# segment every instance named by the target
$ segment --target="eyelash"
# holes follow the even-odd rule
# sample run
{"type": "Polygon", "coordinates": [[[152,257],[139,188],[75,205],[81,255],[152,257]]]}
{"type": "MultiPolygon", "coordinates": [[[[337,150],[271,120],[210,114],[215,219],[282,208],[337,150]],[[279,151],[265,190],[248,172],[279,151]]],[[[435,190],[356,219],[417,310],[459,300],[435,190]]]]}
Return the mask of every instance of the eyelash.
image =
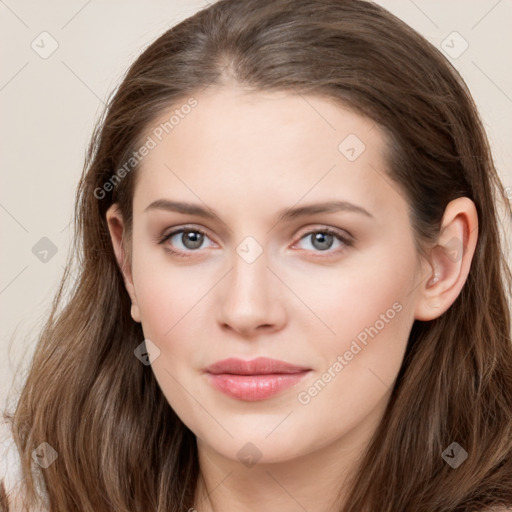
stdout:
{"type": "MultiPolygon", "coordinates": [[[[354,244],[354,240],[342,235],[337,231],[331,228],[325,227],[311,230],[303,234],[299,239],[299,241],[306,237],[316,233],[320,233],[332,235],[340,241],[346,247],[338,248],[337,250],[313,251],[319,253],[326,253],[326,257],[322,255],[314,256],[322,258],[328,257],[334,254],[338,254],[354,244]]],[[[167,234],[162,235],[157,239],[157,243],[161,245],[174,236],[174,235],[188,231],[189,232],[199,233],[207,237],[209,235],[204,231],[194,227],[188,227],[184,226],[167,234]]],[[[177,251],[167,246],[163,246],[165,251],[175,256],[182,258],[188,258],[192,256],[188,253],[198,252],[200,249],[193,250],[189,250],[185,252],[181,251],[177,251]]]]}

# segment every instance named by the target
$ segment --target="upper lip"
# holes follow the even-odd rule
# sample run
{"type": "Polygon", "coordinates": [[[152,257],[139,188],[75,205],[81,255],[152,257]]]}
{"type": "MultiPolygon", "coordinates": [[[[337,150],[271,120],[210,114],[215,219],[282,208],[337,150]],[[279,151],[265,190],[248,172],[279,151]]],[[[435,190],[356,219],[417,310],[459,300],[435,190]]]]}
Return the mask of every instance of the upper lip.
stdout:
{"type": "Polygon", "coordinates": [[[310,369],[305,367],[285,362],[280,360],[263,357],[260,357],[247,361],[235,358],[229,358],[214,363],[206,368],[206,372],[213,374],[226,374],[249,375],[253,375],[274,374],[278,373],[287,374],[303,372],[310,369]]]}

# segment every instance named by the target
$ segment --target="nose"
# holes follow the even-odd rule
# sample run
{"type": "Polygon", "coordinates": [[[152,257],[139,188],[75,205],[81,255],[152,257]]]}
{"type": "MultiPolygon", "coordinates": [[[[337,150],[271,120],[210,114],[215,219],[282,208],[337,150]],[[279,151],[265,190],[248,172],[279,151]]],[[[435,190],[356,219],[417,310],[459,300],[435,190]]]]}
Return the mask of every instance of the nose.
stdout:
{"type": "Polygon", "coordinates": [[[245,337],[252,337],[279,330],[284,326],[286,319],[286,310],[283,302],[284,292],[282,283],[268,266],[266,254],[264,251],[254,262],[248,262],[235,253],[233,259],[233,267],[219,287],[219,322],[222,328],[232,330],[245,337]]]}

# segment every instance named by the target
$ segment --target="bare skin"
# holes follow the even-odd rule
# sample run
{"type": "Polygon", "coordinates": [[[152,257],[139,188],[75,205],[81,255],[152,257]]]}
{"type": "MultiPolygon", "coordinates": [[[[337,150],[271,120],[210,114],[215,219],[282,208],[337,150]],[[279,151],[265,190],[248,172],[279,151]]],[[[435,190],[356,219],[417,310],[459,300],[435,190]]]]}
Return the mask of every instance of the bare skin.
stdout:
{"type": "Polygon", "coordinates": [[[122,243],[124,223],[116,204],[106,213],[112,241],[132,302],[132,318],[142,324],[144,335],[161,351],[151,367],[170,405],[197,437],[201,474],[194,507],[199,512],[337,510],[343,502],[345,487],[383,415],[402,361],[411,328],[415,320],[429,321],[443,314],[454,302],[466,281],[478,236],[477,210],[469,198],[458,198],[447,205],[438,244],[431,252],[431,262],[418,258],[404,195],[385,173],[385,141],[378,127],[372,121],[318,97],[304,97],[283,93],[249,93],[231,85],[196,94],[198,105],[143,158],[134,197],[133,235],[130,248],[122,243]],[[228,396],[210,386],[203,371],[207,365],[230,356],[247,360],[263,355],[308,367],[310,371],[298,384],[267,399],[249,402],[228,396]],[[334,200],[350,202],[368,213],[347,209],[278,220],[285,209],[334,200]],[[187,202],[215,211],[218,219],[147,207],[158,199],[187,202]],[[196,249],[180,232],[160,245],[155,239],[184,227],[205,233],[202,244],[196,249]],[[328,227],[336,233],[331,238],[315,238],[328,227]],[[248,452],[257,463],[249,465],[242,455],[248,452]],[[461,241],[461,251],[454,257],[454,241],[461,241]],[[165,247],[174,249],[185,257],[167,253],[165,247]],[[245,255],[259,255],[249,263],[245,255]],[[133,258],[127,265],[128,250],[133,258]]]}

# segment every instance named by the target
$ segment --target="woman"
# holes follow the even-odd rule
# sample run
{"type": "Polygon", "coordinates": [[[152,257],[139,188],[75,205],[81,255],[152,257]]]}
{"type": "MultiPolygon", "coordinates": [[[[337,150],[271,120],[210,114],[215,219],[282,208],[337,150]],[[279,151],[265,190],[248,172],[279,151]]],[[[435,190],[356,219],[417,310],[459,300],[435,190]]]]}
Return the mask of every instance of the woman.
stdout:
{"type": "Polygon", "coordinates": [[[512,351],[510,309],[511,275],[500,246],[498,201],[510,212],[476,108],[462,79],[436,48],[386,10],[361,0],[221,0],[163,34],[133,63],[94,134],[76,201],[76,237],[81,273],[68,302],[59,310],[65,279],[36,350],[30,374],[12,419],[14,440],[21,459],[23,494],[36,507],[36,490],[49,510],[84,511],[272,510],[359,511],[458,511],[503,510],[512,504],[512,351]]]}

